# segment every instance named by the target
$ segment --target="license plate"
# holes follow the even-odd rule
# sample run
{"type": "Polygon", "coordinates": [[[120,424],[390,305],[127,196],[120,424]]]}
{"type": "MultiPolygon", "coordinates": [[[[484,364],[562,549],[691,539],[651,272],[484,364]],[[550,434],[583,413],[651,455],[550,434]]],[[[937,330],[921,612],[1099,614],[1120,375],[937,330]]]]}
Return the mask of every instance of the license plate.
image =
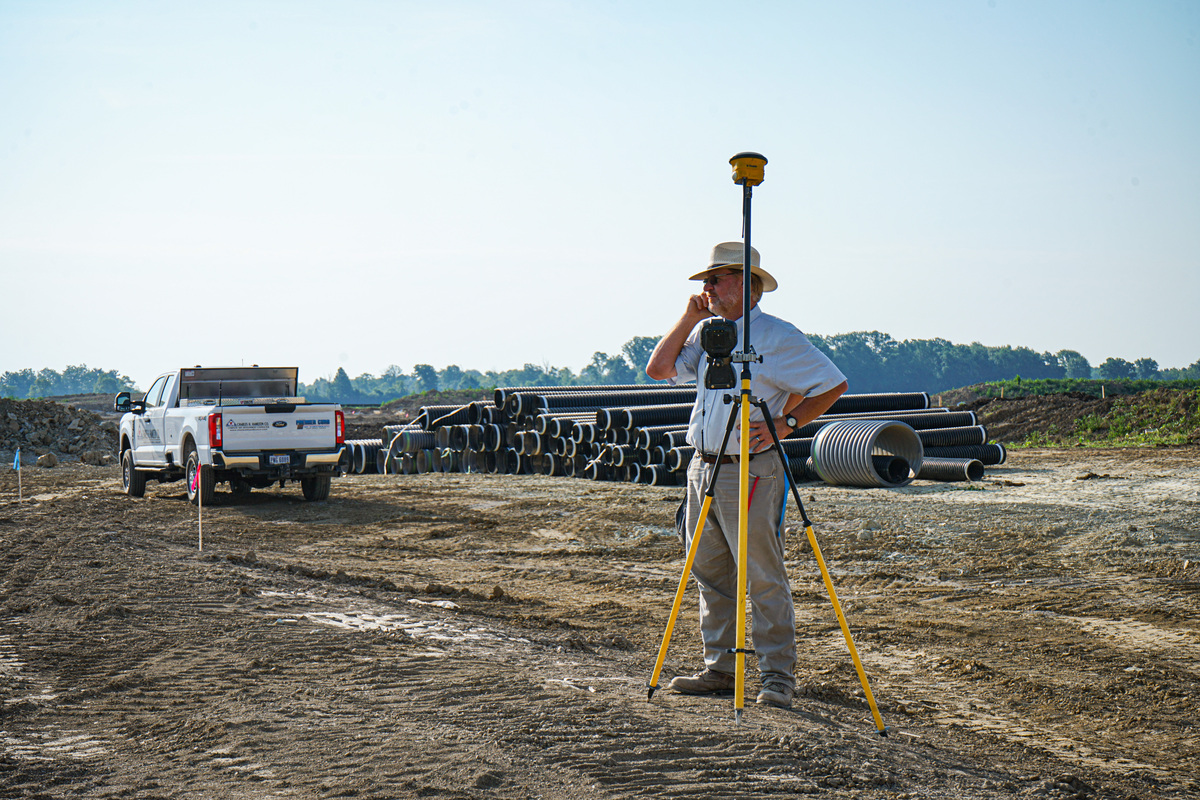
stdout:
{"type": "Polygon", "coordinates": [[[291,458],[288,454],[278,455],[274,454],[269,456],[269,463],[272,465],[286,465],[290,464],[291,458]]]}

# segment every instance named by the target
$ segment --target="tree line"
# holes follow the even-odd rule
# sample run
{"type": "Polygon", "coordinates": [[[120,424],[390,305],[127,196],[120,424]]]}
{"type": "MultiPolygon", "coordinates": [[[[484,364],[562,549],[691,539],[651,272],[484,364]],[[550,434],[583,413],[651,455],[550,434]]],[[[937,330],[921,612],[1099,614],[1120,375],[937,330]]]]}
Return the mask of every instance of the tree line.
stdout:
{"type": "MultiPolygon", "coordinates": [[[[886,333],[871,331],[824,336],[809,334],[814,345],[829,356],[847,377],[853,393],[919,391],[935,393],[986,382],[1020,379],[1184,380],[1200,378],[1200,358],[1187,368],[1161,369],[1153,358],[1141,358],[1131,362],[1111,357],[1095,367],[1076,350],[1038,353],[1030,348],[953,343],[943,339],[895,340],[886,333]]],[[[311,400],[329,400],[352,404],[373,404],[417,393],[450,390],[485,390],[500,386],[599,385],[652,383],[643,370],[659,337],[635,336],[626,342],[617,355],[596,351],[589,362],[577,372],[569,368],[527,363],[520,368],[503,371],[482,371],[451,365],[439,370],[428,364],[416,364],[410,372],[392,364],[379,376],[367,373],[352,378],[340,367],[333,376],[299,384],[299,393],[311,400]]],[[[105,371],[80,365],[66,367],[61,374],[52,369],[9,371],[0,376],[0,396],[19,399],[89,393],[112,393],[137,387],[131,379],[113,370],[105,371]]]]}
{"type": "MultiPolygon", "coordinates": [[[[1072,350],[1039,353],[1022,347],[955,344],[943,339],[897,341],[885,333],[874,331],[809,337],[813,344],[833,360],[847,377],[852,393],[919,391],[935,393],[986,382],[1016,379],[1127,379],[1160,380],[1200,379],[1200,360],[1183,369],[1160,369],[1155,359],[1142,358],[1132,362],[1112,357],[1094,367],[1082,354],[1072,350]]],[[[393,364],[380,376],[365,374],[353,379],[340,367],[335,375],[303,386],[305,397],[352,403],[376,403],[411,394],[440,390],[487,389],[499,386],[591,385],[651,383],[643,370],[659,337],[637,336],[626,342],[617,356],[598,351],[580,371],[526,363],[522,368],[500,372],[465,369],[453,364],[440,371],[427,364],[416,364],[409,375],[393,364]]]]}
{"type": "Polygon", "coordinates": [[[24,399],[83,394],[115,394],[122,390],[136,390],[136,384],[131,378],[116,371],[89,368],[85,365],[66,366],[61,373],[48,367],[37,371],[29,368],[0,374],[0,396],[17,399],[24,399]]]}

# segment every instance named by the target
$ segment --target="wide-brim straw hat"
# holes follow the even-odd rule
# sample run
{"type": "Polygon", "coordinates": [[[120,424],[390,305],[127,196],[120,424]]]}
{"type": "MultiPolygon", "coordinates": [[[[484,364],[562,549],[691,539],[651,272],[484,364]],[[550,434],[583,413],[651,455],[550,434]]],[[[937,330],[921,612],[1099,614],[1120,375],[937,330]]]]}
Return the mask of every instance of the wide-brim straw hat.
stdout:
{"type": "MultiPolygon", "coordinates": [[[[713,247],[709,261],[709,266],[704,270],[690,277],[689,280],[704,280],[720,269],[733,267],[744,268],[744,243],[739,241],[721,243],[713,247]]],[[[774,291],[778,285],[777,281],[766,271],[759,266],[760,254],[755,248],[751,247],[751,273],[761,278],[764,292],[774,291]]]]}

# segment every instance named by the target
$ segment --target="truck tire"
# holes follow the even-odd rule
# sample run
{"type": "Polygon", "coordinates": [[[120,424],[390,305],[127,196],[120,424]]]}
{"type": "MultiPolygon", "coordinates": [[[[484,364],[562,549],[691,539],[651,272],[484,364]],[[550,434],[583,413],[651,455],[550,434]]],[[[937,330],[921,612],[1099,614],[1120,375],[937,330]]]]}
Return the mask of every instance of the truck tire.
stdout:
{"type": "Polygon", "coordinates": [[[189,449],[186,456],[185,465],[185,483],[188,500],[194,504],[210,505],[215,500],[215,477],[212,467],[200,464],[198,454],[194,449],[189,449]],[[199,479],[197,487],[193,491],[193,476],[199,471],[199,479]]]}
{"type": "Polygon", "coordinates": [[[326,475],[318,475],[320,476],[307,477],[301,478],[301,484],[303,495],[307,501],[311,501],[318,502],[327,500],[330,492],[331,480],[330,476],[326,475]]]}
{"type": "Polygon", "coordinates": [[[146,475],[135,468],[132,455],[132,450],[125,450],[122,454],[121,462],[122,470],[122,483],[124,492],[131,497],[140,498],[144,496],[146,484],[146,475]]]}

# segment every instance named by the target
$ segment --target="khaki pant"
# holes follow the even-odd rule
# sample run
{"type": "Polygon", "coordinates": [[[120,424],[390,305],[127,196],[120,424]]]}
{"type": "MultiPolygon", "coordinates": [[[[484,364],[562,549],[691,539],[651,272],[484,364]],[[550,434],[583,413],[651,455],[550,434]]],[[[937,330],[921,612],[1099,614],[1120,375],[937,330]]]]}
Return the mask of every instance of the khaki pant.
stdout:
{"type": "MultiPolygon", "coordinates": [[[[784,560],[784,541],[778,524],[787,490],[784,469],[776,452],[770,450],[753,458],[749,463],[750,484],[753,489],[748,520],[747,553],[747,594],[751,601],[752,639],[763,680],[778,679],[793,687],[796,646],[794,608],[784,560]]],[[[706,668],[731,675],[735,672],[735,655],[725,651],[736,647],[736,611],[739,485],[740,467],[737,463],[722,464],[692,570],[700,591],[700,622],[706,668]]],[[[705,464],[697,453],[688,467],[687,526],[688,545],[698,522],[705,486],[715,465],[705,464]]]]}

